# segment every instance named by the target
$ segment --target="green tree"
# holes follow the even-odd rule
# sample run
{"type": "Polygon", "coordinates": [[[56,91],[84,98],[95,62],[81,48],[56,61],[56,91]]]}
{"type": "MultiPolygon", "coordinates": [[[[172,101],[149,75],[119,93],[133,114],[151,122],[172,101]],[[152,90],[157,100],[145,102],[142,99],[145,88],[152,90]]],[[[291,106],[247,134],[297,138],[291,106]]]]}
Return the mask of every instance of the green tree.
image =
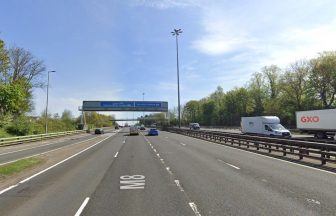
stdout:
{"type": "Polygon", "coordinates": [[[311,65],[312,69],[309,77],[310,79],[310,86],[315,90],[323,105],[323,108],[332,108],[335,101],[336,87],[336,52],[334,51],[332,52],[326,52],[320,53],[317,58],[311,60],[311,65]]]}
{"type": "Polygon", "coordinates": [[[8,52],[5,48],[5,44],[3,40],[0,39],[0,83],[4,82],[4,78],[8,75],[7,74],[9,67],[9,59],[8,52]]]}
{"type": "Polygon", "coordinates": [[[263,75],[260,73],[255,73],[251,76],[253,76],[250,81],[248,85],[248,89],[251,99],[252,97],[253,114],[256,115],[262,115],[264,110],[264,101],[266,97],[266,91],[264,87],[265,86],[264,81],[263,75]]]}
{"type": "Polygon", "coordinates": [[[308,61],[300,60],[302,61],[297,61],[291,64],[289,68],[282,77],[281,80],[282,91],[283,91],[285,96],[289,102],[289,104],[293,104],[294,105],[296,110],[302,110],[304,109],[303,105],[304,101],[307,96],[308,85],[307,83],[308,77],[310,70],[310,65],[308,61]]]}
{"type": "Polygon", "coordinates": [[[267,94],[268,95],[270,99],[276,99],[279,93],[279,78],[281,74],[281,70],[278,66],[274,65],[270,65],[272,66],[266,66],[262,68],[262,73],[264,77],[266,90],[267,94]]]}
{"type": "Polygon", "coordinates": [[[25,80],[19,80],[11,84],[0,84],[0,115],[5,115],[12,114],[17,116],[23,114],[28,111],[29,111],[30,105],[30,101],[29,103],[30,96],[31,96],[29,92],[27,92],[27,85],[30,85],[25,82],[25,80]]]}

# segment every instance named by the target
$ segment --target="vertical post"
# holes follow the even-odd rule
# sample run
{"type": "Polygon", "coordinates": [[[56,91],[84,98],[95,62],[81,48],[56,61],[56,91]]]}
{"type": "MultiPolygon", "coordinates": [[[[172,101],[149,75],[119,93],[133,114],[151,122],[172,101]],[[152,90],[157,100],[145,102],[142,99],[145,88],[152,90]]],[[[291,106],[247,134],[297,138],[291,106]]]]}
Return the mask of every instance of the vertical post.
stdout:
{"type": "Polygon", "coordinates": [[[179,62],[178,47],[178,35],[176,35],[176,44],[177,60],[177,77],[178,93],[178,115],[179,129],[181,126],[181,114],[180,99],[180,90],[179,75],[179,62]]]}
{"type": "Polygon", "coordinates": [[[178,119],[179,129],[181,126],[181,115],[180,98],[180,88],[179,83],[180,85],[179,78],[179,62],[178,45],[178,35],[182,33],[182,30],[180,29],[175,29],[173,30],[175,31],[171,32],[174,37],[175,35],[176,41],[176,50],[177,66],[177,77],[178,93],[178,119]]]}
{"type": "Polygon", "coordinates": [[[49,77],[50,73],[53,73],[57,71],[48,71],[48,75],[47,86],[47,96],[46,105],[46,109],[45,114],[46,114],[45,118],[46,116],[45,127],[45,132],[47,135],[48,131],[48,101],[49,85],[49,77]]]}
{"type": "Polygon", "coordinates": [[[48,132],[48,101],[49,85],[49,74],[50,74],[48,70],[47,88],[47,98],[46,103],[45,118],[46,118],[45,121],[45,134],[49,133],[48,132]]]}
{"type": "MultiPolygon", "coordinates": [[[[143,123],[145,126],[145,119],[144,110],[143,113],[143,123]]],[[[144,97],[145,93],[144,92],[142,93],[143,99],[143,103],[144,101],[144,97]]]]}

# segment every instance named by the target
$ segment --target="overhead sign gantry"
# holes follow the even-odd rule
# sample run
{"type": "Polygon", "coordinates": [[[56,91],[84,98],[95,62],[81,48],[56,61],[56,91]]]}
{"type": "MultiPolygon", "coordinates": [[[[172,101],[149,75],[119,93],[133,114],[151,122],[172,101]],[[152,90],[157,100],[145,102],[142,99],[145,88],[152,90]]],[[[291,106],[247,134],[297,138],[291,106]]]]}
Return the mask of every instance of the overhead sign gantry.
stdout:
{"type": "Polygon", "coordinates": [[[164,101],[83,101],[83,105],[81,109],[83,111],[133,111],[152,112],[168,112],[168,102],[164,101]]]}

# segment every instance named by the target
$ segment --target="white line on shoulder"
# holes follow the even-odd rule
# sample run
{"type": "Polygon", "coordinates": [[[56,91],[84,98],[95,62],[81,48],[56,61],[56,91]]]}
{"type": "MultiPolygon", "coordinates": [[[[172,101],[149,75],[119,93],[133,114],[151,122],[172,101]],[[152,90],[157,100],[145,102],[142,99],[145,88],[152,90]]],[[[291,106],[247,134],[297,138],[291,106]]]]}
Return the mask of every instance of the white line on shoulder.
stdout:
{"type": "Polygon", "coordinates": [[[85,207],[89,201],[89,199],[91,198],[87,197],[85,199],[78,210],[77,211],[75,215],[76,216],[80,216],[85,207]]]}

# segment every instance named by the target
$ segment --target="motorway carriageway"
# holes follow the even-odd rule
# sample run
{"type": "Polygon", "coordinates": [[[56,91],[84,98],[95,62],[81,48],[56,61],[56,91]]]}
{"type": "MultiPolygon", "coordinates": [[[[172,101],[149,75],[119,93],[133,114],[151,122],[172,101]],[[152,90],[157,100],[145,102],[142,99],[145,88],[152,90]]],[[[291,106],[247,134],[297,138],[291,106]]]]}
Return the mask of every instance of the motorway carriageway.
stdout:
{"type": "Polygon", "coordinates": [[[333,173],[232,148],[176,134],[161,131],[158,137],[136,136],[127,136],[127,128],[116,134],[105,134],[100,137],[105,138],[95,142],[89,147],[47,169],[28,178],[0,193],[0,215],[116,215],[121,216],[126,215],[238,215],[336,215],[336,175],[333,173]]]}

